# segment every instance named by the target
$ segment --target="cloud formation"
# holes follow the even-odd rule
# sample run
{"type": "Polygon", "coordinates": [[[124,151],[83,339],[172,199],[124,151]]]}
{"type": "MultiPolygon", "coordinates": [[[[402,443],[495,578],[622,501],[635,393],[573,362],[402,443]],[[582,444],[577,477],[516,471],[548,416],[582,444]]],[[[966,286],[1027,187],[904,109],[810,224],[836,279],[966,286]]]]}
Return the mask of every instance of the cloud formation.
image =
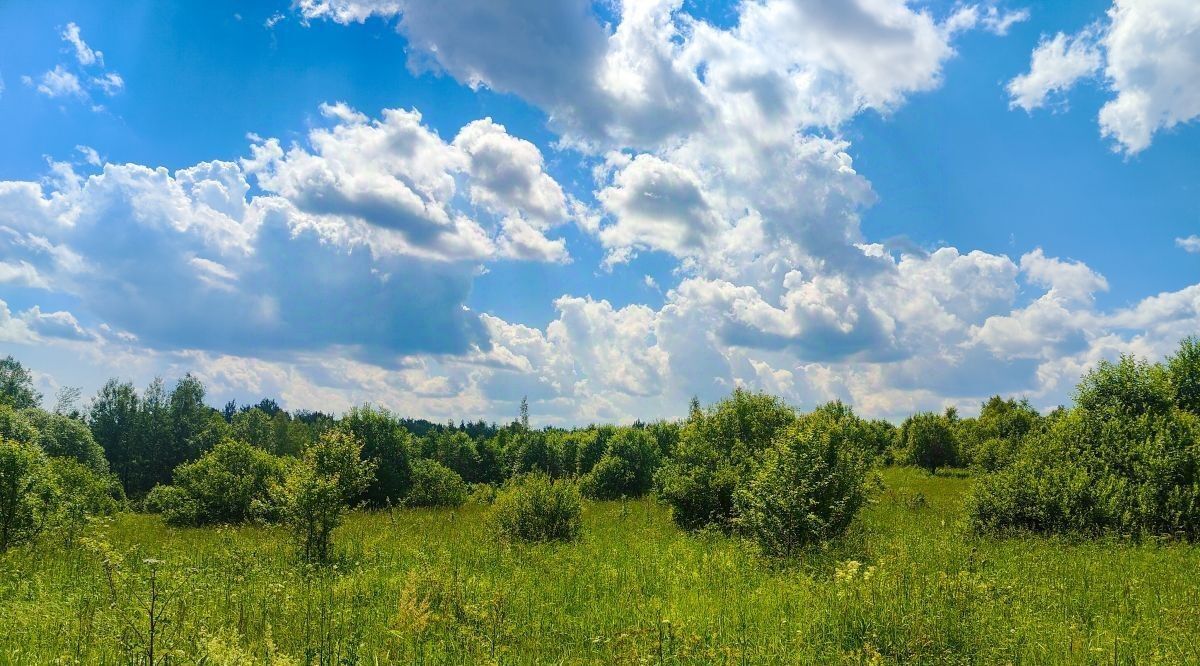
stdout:
{"type": "Polygon", "coordinates": [[[1190,0],[1115,0],[1105,20],[1072,36],[1059,33],[1052,39],[1044,39],[1033,52],[1030,71],[1013,79],[1008,85],[1012,106],[1031,111],[1044,105],[1051,94],[1066,92],[1080,80],[1102,71],[1104,85],[1113,95],[1100,110],[1098,118],[1101,134],[1116,141],[1116,149],[1128,155],[1136,154],[1150,147],[1154,134],[1200,118],[1200,5],[1190,0]]]}

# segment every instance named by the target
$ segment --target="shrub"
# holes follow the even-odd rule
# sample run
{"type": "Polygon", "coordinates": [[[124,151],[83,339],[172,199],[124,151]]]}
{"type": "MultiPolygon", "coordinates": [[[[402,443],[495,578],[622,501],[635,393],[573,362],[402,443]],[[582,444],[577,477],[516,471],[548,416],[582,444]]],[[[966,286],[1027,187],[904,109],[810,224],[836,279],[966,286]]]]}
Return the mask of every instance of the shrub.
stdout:
{"type": "Polygon", "coordinates": [[[55,505],[55,487],[47,458],[37,445],[0,437],[0,553],[33,539],[52,521],[55,505]]]}
{"type": "Polygon", "coordinates": [[[479,505],[489,506],[495,503],[497,495],[497,490],[494,485],[486,483],[479,483],[477,484],[472,484],[469,488],[468,502],[479,505]]]}
{"type": "Polygon", "coordinates": [[[361,445],[353,435],[343,432],[332,431],[324,433],[317,443],[308,448],[302,460],[291,467],[282,494],[283,516],[295,539],[300,556],[304,560],[322,563],[329,561],[332,547],[332,533],[341,523],[351,500],[358,497],[371,482],[374,468],[373,462],[362,460],[361,445]]]}
{"type": "Polygon", "coordinates": [[[282,460],[249,444],[233,440],[225,440],[197,460],[178,466],[173,474],[177,491],[158,490],[154,502],[170,525],[201,525],[219,523],[240,523],[255,520],[273,520],[278,518],[278,507],[272,493],[284,480],[285,467],[282,460]]]}
{"type": "Polygon", "coordinates": [[[756,465],[747,483],[737,489],[734,497],[738,526],[757,543],[766,555],[785,557],[793,555],[806,546],[826,541],[843,534],[868,497],[867,479],[870,453],[863,440],[865,432],[860,421],[850,418],[841,418],[827,411],[818,410],[784,431],[756,465]]]}
{"type": "Polygon", "coordinates": [[[923,412],[911,416],[903,422],[897,434],[899,447],[903,453],[906,461],[927,470],[932,474],[936,473],[937,468],[955,464],[957,448],[951,420],[947,415],[941,415],[931,412],[923,412]]]}
{"type": "Polygon", "coordinates": [[[982,405],[979,418],[965,419],[957,423],[955,435],[959,445],[958,462],[985,471],[994,471],[1010,464],[1025,439],[1036,429],[1043,427],[1043,420],[1035,409],[1025,400],[1003,399],[999,396],[994,396],[982,405]]]}
{"type": "Polygon", "coordinates": [[[796,419],[795,412],[776,397],[738,389],[728,398],[705,411],[696,410],[681,430],[675,455],[660,468],[656,481],[659,495],[670,505],[674,521],[685,529],[697,529],[710,525],[732,529],[735,512],[733,497],[736,490],[749,475],[754,462],[780,432],[794,424],[796,419]]]}
{"type": "Polygon", "coordinates": [[[500,534],[509,539],[534,542],[555,541],[572,541],[579,537],[581,526],[582,501],[577,484],[567,480],[552,481],[547,475],[534,473],[512,480],[497,494],[493,510],[493,520],[500,534]]]}
{"type": "Polygon", "coordinates": [[[90,517],[112,515],[125,507],[126,502],[123,489],[116,477],[106,472],[100,473],[72,458],[62,457],[50,457],[48,461],[50,474],[55,487],[54,522],[64,540],[70,542],[76,538],[90,517]]]}
{"type": "Polygon", "coordinates": [[[415,507],[460,506],[466,501],[468,493],[467,485],[457,473],[437,461],[425,459],[419,459],[412,462],[412,488],[405,501],[406,505],[415,507]]]}
{"type": "Polygon", "coordinates": [[[609,439],[607,450],[588,473],[581,479],[581,489],[586,496],[602,500],[641,496],[649,492],[653,484],[653,479],[661,458],[658,442],[647,432],[641,429],[623,428],[609,439]]]}
{"type": "Polygon", "coordinates": [[[1010,466],[979,480],[968,499],[968,514],[975,530],[985,531],[1015,529],[1059,533],[1176,534],[1194,538],[1200,535],[1200,418],[1174,403],[1174,385],[1163,366],[1124,357],[1117,363],[1103,363],[1083,378],[1077,392],[1077,407],[1030,436],[1010,466]]]}
{"type": "Polygon", "coordinates": [[[90,429],[79,420],[37,409],[28,409],[22,413],[37,431],[37,442],[48,456],[73,458],[97,474],[106,475],[109,467],[102,448],[94,439],[90,429]]]}

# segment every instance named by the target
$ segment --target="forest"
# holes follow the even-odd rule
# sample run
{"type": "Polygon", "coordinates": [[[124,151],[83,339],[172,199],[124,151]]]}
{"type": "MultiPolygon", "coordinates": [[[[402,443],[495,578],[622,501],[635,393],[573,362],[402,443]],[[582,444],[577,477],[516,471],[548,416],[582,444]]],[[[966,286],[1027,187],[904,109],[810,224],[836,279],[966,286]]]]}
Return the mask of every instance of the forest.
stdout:
{"type": "Polygon", "coordinates": [[[975,417],[954,410],[915,413],[898,423],[863,418],[838,400],[804,412],[768,394],[739,389],[711,406],[694,399],[681,420],[569,428],[533,427],[527,401],[511,423],[430,423],[366,403],[341,414],[286,410],[269,397],[253,405],[209,406],[204,384],[192,375],[143,388],[114,378],[87,400],[71,388],[48,400],[34,389],[33,373],[12,356],[0,361],[0,625],[0,650],[7,663],[277,664],[436,663],[1183,663],[1199,661],[1200,599],[1196,537],[1200,535],[1200,340],[1192,336],[1162,361],[1126,357],[1098,364],[1080,379],[1071,404],[1041,414],[1026,398],[992,396],[975,417]]]}

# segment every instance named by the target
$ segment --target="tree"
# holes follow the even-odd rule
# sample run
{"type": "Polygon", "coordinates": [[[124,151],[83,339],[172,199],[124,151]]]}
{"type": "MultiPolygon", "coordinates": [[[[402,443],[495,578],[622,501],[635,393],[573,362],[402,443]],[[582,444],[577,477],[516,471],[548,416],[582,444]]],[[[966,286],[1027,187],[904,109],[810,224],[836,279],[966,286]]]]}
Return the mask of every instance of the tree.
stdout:
{"type": "Polygon", "coordinates": [[[765,554],[788,558],[810,545],[824,542],[843,534],[868,498],[867,478],[870,452],[861,440],[865,432],[861,421],[852,417],[841,417],[833,410],[817,410],[784,431],[756,465],[749,479],[735,493],[738,526],[756,541],[765,554]]]}
{"type": "Polygon", "coordinates": [[[86,425],[75,419],[59,414],[45,412],[39,409],[28,409],[23,413],[37,431],[37,442],[44,452],[49,456],[72,458],[96,474],[107,475],[110,469],[103,449],[94,439],[91,431],[86,425]]]}
{"type": "Polygon", "coordinates": [[[937,468],[952,465],[956,462],[956,440],[951,422],[947,415],[941,415],[931,412],[922,412],[907,418],[901,426],[898,434],[900,447],[905,453],[909,462],[927,470],[932,474],[936,473],[937,468]]]}
{"type": "Polygon", "coordinates": [[[523,396],[520,403],[519,420],[521,430],[527,432],[529,431],[529,408],[527,396],[523,396]]]}
{"type": "Polygon", "coordinates": [[[0,360],[0,404],[7,405],[15,409],[25,409],[39,406],[42,396],[34,387],[32,374],[19,362],[11,356],[7,356],[0,360]]]}
{"type": "Polygon", "coordinates": [[[661,457],[658,444],[651,435],[643,429],[623,428],[609,440],[607,450],[590,472],[582,478],[581,487],[585,495],[597,499],[616,499],[622,497],[640,497],[650,491],[661,457]]]}
{"type": "Polygon", "coordinates": [[[374,480],[364,492],[364,497],[371,506],[380,507],[404,501],[411,487],[411,454],[414,445],[412,435],[400,425],[392,414],[386,410],[365,405],[350,410],[339,422],[339,427],[352,434],[362,445],[362,457],[374,463],[376,471],[374,480]]]}
{"type": "Polygon", "coordinates": [[[285,467],[282,460],[246,443],[227,439],[196,460],[179,466],[174,473],[174,491],[168,491],[156,488],[156,500],[169,523],[180,525],[230,524],[275,518],[278,510],[273,493],[284,480],[285,467]]]}
{"type": "Polygon", "coordinates": [[[736,511],[733,500],[735,491],[748,477],[755,461],[772,443],[777,435],[796,421],[795,412],[776,397],[739,388],[731,396],[711,407],[698,417],[689,419],[682,428],[674,457],[662,466],[656,478],[659,495],[671,506],[673,519],[684,529],[697,529],[710,524],[727,530],[733,527],[736,511]]]}
{"type": "Polygon", "coordinates": [[[406,500],[406,505],[415,507],[460,506],[466,501],[468,489],[461,476],[451,469],[434,460],[418,459],[412,462],[412,488],[406,500]]]}
{"type": "Polygon", "coordinates": [[[141,471],[142,458],[139,445],[141,440],[139,433],[139,401],[136,391],[131,383],[110,379],[99,391],[91,403],[87,416],[87,421],[95,440],[104,450],[105,456],[128,494],[135,495],[135,488],[142,488],[141,471]]]}
{"type": "Polygon", "coordinates": [[[0,553],[33,539],[43,530],[50,521],[53,510],[54,488],[46,456],[35,444],[17,442],[0,436],[0,553]]]}
{"type": "Polygon", "coordinates": [[[372,462],[363,459],[361,443],[351,434],[341,431],[329,431],[304,452],[304,458],[290,470],[283,494],[284,518],[296,541],[300,556],[305,560],[320,563],[328,562],[332,548],[332,533],[341,523],[351,501],[361,495],[370,483],[373,472],[372,462]]]}
{"type": "Polygon", "coordinates": [[[1173,401],[1181,409],[1200,416],[1200,337],[1192,336],[1183,340],[1178,351],[1166,361],[1173,401]]]}

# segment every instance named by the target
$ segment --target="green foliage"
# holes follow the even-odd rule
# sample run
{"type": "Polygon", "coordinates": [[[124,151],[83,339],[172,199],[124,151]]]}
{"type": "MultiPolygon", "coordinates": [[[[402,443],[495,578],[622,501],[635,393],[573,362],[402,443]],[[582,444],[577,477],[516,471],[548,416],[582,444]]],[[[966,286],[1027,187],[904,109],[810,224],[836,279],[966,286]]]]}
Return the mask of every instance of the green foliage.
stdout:
{"type": "Polygon", "coordinates": [[[352,499],[358,497],[371,483],[375,463],[362,459],[361,443],[351,434],[339,431],[331,431],[324,434],[317,443],[307,449],[302,460],[291,467],[282,494],[283,516],[296,541],[299,554],[303,560],[321,563],[328,562],[332,548],[332,533],[341,523],[352,499]]]}
{"type": "Polygon", "coordinates": [[[46,456],[36,444],[24,443],[0,437],[0,553],[33,539],[53,520],[55,505],[55,490],[54,479],[46,456]]]}
{"type": "Polygon", "coordinates": [[[735,492],[734,500],[738,527],[753,539],[766,555],[789,558],[810,545],[826,542],[844,533],[868,497],[867,477],[872,453],[863,443],[864,426],[851,414],[841,414],[826,410],[816,410],[780,434],[773,446],[765,452],[748,481],[735,492]]]}
{"type": "Polygon", "coordinates": [[[674,520],[684,529],[698,529],[711,524],[729,530],[736,515],[733,499],[736,490],[749,477],[753,464],[779,433],[795,423],[796,414],[778,398],[760,393],[753,393],[739,388],[728,398],[705,411],[693,413],[681,430],[675,456],[661,467],[656,478],[658,495],[671,506],[674,520]]]}
{"type": "Polygon", "coordinates": [[[952,419],[947,415],[941,415],[931,412],[922,412],[909,417],[903,422],[897,433],[897,442],[906,462],[920,467],[932,473],[936,473],[937,468],[957,464],[957,443],[952,419]]]}
{"type": "Polygon", "coordinates": [[[464,480],[471,483],[475,483],[483,481],[492,474],[492,469],[485,472],[481,467],[481,459],[474,442],[465,432],[458,430],[452,431],[445,430],[433,434],[429,437],[432,449],[430,457],[456,473],[464,480]]]}
{"type": "Polygon", "coordinates": [[[1180,378],[1170,379],[1168,368],[1123,356],[1117,363],[1103,363],[1083,378],[1077,391],[1077,407],[1030,436],[1010,466],[979,481],[967,504],[972,526],[979,531],[1020,530],[1060,533],[1148,535],[1173,534],[1193,538],[1200,536],[1200,418],[1173,403],[1180,378]]]}
{"type": "Polygon", "coordinates": [[[616,499],[622,497],[639,497],[649,492],[652,488],[655,473],[661,461],[661,454],[658,442],[644,429],[622,428],[608,440],[607,450],[589,472],[581,478],[581,488],[584,495],[596,499],[616,499]]]}
{"type": "Polygon", "coordinates": [[[411,487],[411,460],[415,446],[412,436],[401,426],[390,412],[367,405],[351,409],[340,421],[339,427],[352,434],[362,445],[362,455],[365,460],[371,461],[375,469],[375,478],[365,491],[363,497],[371,507],[381,507],[402,502],[407,496],[411,487]]]}
{"type": "Polygon", "coordinates": [[[53,524],[64,541],[71,542],[81,533],[89,518],[99,516],[110,516],[127,507],[124,492],[118,480],[108,472],[99,472],[73,458],[63,457],[49,457],[48,462],[50,475],[54,483],[53,524]]]}
{"type": "Polygon", "coordinates": [[[17,410],[9,406],[0,404],[0,438],[6,439],[26,444],[37,443],[39,436],[38,430],[29,418],[29,410],[17,410]]]}
{"type": "Polygon", "coordinates": [[[1177,353],[1168,359],[1166,365],[1173,401],[1181,409],[1200,416],[1200,337],[1192,336],[1183,340],[1177,353]]]}
{"type": "Polygon", "coordinates": [[[51,456],[72,458],[98,474],[107,475],[109,467],[102,447],[96,443],[89,428],[79,420],[58,414],[46,412],[39,409],[30,409],[23,412],[27,419],[36,429],[38,443],[46,454],[51,456]]]}
{"type": "Polygon", "coordinates": [[[412,487],[404,504],[415,507],[460,506],[468,499],[468,487],[460,475],[453,470],[434,460],[418,459],[412,462],[412,487]]]}
{"type": "Polygon", "coordinates": [[[175,525],[234,524],[258,520],[274,520],[279,514],[273,492],[284,480],[285,467],[282,460],[246,443],[234,440],[226,440],[195,461],[183,464],[175,470],[174,483],[177,490],[171,491],[158,490],[152,504],[159,509],[168,523],[175,525]]]}
{"type": "Polygon", "coordinates": [[[955,429],[959,447],[959,463],[984,471],[995,471],[1010,464],[1027,436],[1044,425],[1042,418],[1027,400],[1003,399],[997,395],[983,403],[979,417],[975,419],[964,419],[959,421],[955,429]]]}
{"type": "Polygon", "coordinates": [[[38,407],[41,401],[42,395],[34,389],[32,373],[11,356],[5,356],[0,362],[0,405],[4,405],[18,410],[38,407]]]}
{"type": "Polygon", "coordinates": [[[574,541],[579,537],[581,527],[582,503],[577,483],[565,479],[553,480],[545,474],[534,473],[512,480],[499,491],[493,506],[493,522],[500,535],[511,540],[534,542],[557,541],[574,541]]]}

